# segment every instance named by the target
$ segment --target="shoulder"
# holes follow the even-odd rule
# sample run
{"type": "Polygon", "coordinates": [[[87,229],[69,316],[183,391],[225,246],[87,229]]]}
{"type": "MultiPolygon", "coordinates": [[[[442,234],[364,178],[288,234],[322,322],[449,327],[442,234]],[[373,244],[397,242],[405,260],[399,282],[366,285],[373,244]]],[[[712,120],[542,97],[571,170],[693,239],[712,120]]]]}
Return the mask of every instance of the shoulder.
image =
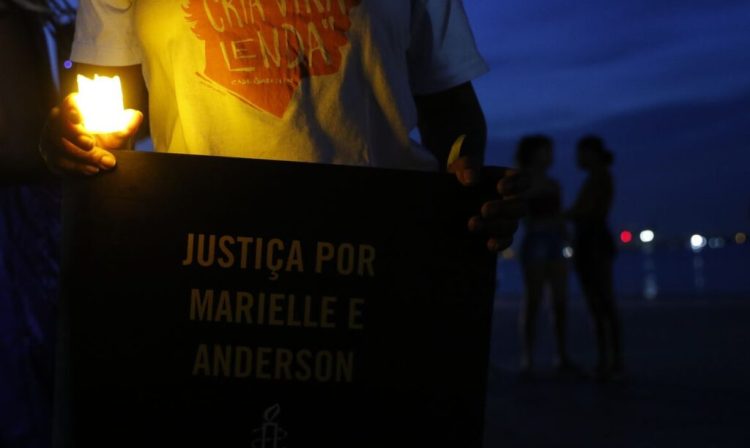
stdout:
{"type": "Polygon", "coordinates": [[[424,95],[442,91],[471,81],[489,71],[489,67],[481,56],[462,0],[413,0],[411,40],[407,55],[412,86],[415,94],[424,95]]]}

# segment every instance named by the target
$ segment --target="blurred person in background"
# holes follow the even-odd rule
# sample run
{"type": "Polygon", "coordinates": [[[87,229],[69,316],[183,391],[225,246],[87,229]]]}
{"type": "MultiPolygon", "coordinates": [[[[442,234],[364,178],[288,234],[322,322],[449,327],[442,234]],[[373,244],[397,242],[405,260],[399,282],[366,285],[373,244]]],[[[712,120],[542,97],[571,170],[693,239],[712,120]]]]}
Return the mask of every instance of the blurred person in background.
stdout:
{"type": "Polygon", "coordinates": [[[566,237],[565,223],[562,214],[561,188],[558,182],[549,176],[548,172],[553,162],[553,141],[545,135],[534,135],[522,138],[517,148],[516,159],[520,173],[529,182],[530,188],[525,195],[528,214],[524,221],[525,233],[521,248],[521,261],[524,277],[526,292],[520,318],[522,345],[521,371],[523,376],[528,377],[533,375],[534,363],[533,354],[536,337],[536,326],[538,311],[545,294],[545,289],[549,288],[551,295],[553,321],[557,345],[557,365],[559,372],[571,371],[573,367],[567,352],[566,337],[567,278],[568,274],[567,265],[563,253],[566,237]]]}
{"type": "Polygon", "coordinates": [[[57,102],[45,30],[50,31],[50,37],[63,37],[66,32],[61,20],[75,12],[64,1],[0,0],[0,59],[4,65],[0,73],[0,446],[4,448],[19,447],[48,447],[51,443],[51,431],[53,367],[59,265],[60,209],[59,183],[49,173],[38,152],[39,130],[46,118],[49,108],[57,102]]]}
{"type": "Polygon", "coordinates": [[[614,160],[613,154],[606,148],[604,142],[599,136],[584,136],[577,144],[577,163],[588,175],[573,206],[565,215],[574,222],[575,232],[573,244],[576,270],[593,320],[597,346],[598,360],[595,373],[599,379],[608,379],[620,376],[624,371],[624,365],[621,338],[621,325],[613,291],[613,263],[616,253],[615,243],[608,225],[608,217],[614,197],[614,181],[609,169],[614,160]]]}

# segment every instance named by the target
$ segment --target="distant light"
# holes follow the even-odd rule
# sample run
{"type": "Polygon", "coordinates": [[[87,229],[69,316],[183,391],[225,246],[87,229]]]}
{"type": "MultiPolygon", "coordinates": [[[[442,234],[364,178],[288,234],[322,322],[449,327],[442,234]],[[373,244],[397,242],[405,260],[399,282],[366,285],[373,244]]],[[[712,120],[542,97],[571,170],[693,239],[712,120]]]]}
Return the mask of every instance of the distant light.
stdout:
{"type": "Polygon", "coordinates": [[[742,232],[738,232],[735,236],[735,242],[739,245],[745,244],[747,241],[747,236],[746,234],[742,232]]]}
{"type": "Polygon", "coordinates": [[[633,233],[627,230],[625,230],[620,233],[620,239],[622,243],[627,244],[633,241],[633,233]]]}
{"type": "Polygon", "coordinates": [[[699,234],[695,234],[690,238],[690,242],[691,248],[695,251],[699,251],[707,246],[707,239],[703,236],[699,234]]]}
{"type": "Polygon", "coordinates": [[[574,251],[572,247],[568,246],[567,246],[563,248],[562,253],[564,257],[564,258],[569,259],[573,257],[574,255],[574,251]]]}
{"type": "Polygon", "coordinates": [[[651,230],[644,230],[640,233],[639,237],[641,242],[646,243],[650,243],[654,241],[655,237],[655,233],[651,230]]]}
{"type": "Polygon", "coordinates": [[[713,237],[715,238],[710,238],[708,242],[709,247],[713,249],[717,249],[725,247],[725,242],[724,238],[718,237],[713,237]]]}
{"type": "Polygon", "coordinates": [[[506,260],[511,260],[515,257],[515,253],[513,249],[512,248],[508,248],[502,252],[502,257],[506,260]]]}
{"type": "Polygon", "coordinates": [[[73,67],[73,62],[70,60],[65,60],[63,64],[63,66],[64,68],[69,70],[70,69],[73,67]]]}
{"type": "Polygon", "coordinates": [[[653,300],[658,297],[659,291],[657,279],[656,275],[652,272],[647,275],[645,279],[644,284],[643,294],[645,299],[649,300],[653,300]]]}

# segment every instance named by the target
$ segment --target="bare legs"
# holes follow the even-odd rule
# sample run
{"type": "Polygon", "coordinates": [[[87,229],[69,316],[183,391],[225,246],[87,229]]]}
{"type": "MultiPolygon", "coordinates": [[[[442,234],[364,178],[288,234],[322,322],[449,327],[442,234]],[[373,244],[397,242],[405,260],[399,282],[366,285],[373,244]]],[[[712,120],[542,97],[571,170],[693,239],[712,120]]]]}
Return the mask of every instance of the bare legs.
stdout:
{"type": "Polygon", "coordinates": [[[597,373],[604,375],[612,373],[621,373],[624,367],[621,337],[621,323],[614,297],[612,274],[612,258],[605,259],[590,259],[578,260],[577,269],[592,318],[596,339],[598,358],[597,373]]]}
{"type": "Polygon", "coordinates": [[[521,369],[524,374],[530,373],[533,369],[533,351],[536,340],[536,326],[538,309],[544,292],[544,268],[536,265],[524,266],[524,271],[525,289],[526,293],[522,307],[519,327],[521,331],[522,346],[521,369]]]}
{"type": "Polygon", "coordinates": [[[564,261],[549,262],[524,265],[524,275],[526,290],[526,295],[523,305],[520,318],[520,324],[522,344],[522,351],[521,368],[524,373],[529,373],[534,369],[533,354],[536,339],[536,326],[538,311],[545,293],[545,286],[549,286],[552,298],[552,317],[557,345],[558,363],[561,368],[569,365],[566,342],[567,273],[567,268],[564,261]]]}
{"type": "Polygon", "coordinates": [[[550,263],[548,273],[550,280],[549,284],[552,296],[552,315],[557,345],[558,361],[558,367],[564,368],[570,366],[567,350],[567,310],[568,270],[564,261],[550,263]]]}

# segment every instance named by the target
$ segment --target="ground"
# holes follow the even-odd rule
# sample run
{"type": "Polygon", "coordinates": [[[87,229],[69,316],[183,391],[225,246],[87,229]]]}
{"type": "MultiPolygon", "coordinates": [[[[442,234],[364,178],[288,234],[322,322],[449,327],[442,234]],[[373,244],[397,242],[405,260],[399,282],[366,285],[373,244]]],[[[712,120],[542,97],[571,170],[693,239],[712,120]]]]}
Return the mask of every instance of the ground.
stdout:
{"type": "MultiPolygon", "coordinates": [[[[560,379],[554,374],[551,324],[544,315],[540,316],[538,358],[540,377],[531,383],[518,378],[519,339],[517,330],[518,302],[497,302],[495,309],[487,402],[485,447],[597,447],[695,447],[738,448],[750,445],[750,300],[672,300],[655,303],[625,301],[621,305],[624,324],[628,378],[620,384],[600,384],[584,379],[560,379]]],[[[570,309],[570,343],[572,355],[579,364],[590,368],[594,361],[593,343],[587,313],[581,303],[572,303],[570,309]]]]}

